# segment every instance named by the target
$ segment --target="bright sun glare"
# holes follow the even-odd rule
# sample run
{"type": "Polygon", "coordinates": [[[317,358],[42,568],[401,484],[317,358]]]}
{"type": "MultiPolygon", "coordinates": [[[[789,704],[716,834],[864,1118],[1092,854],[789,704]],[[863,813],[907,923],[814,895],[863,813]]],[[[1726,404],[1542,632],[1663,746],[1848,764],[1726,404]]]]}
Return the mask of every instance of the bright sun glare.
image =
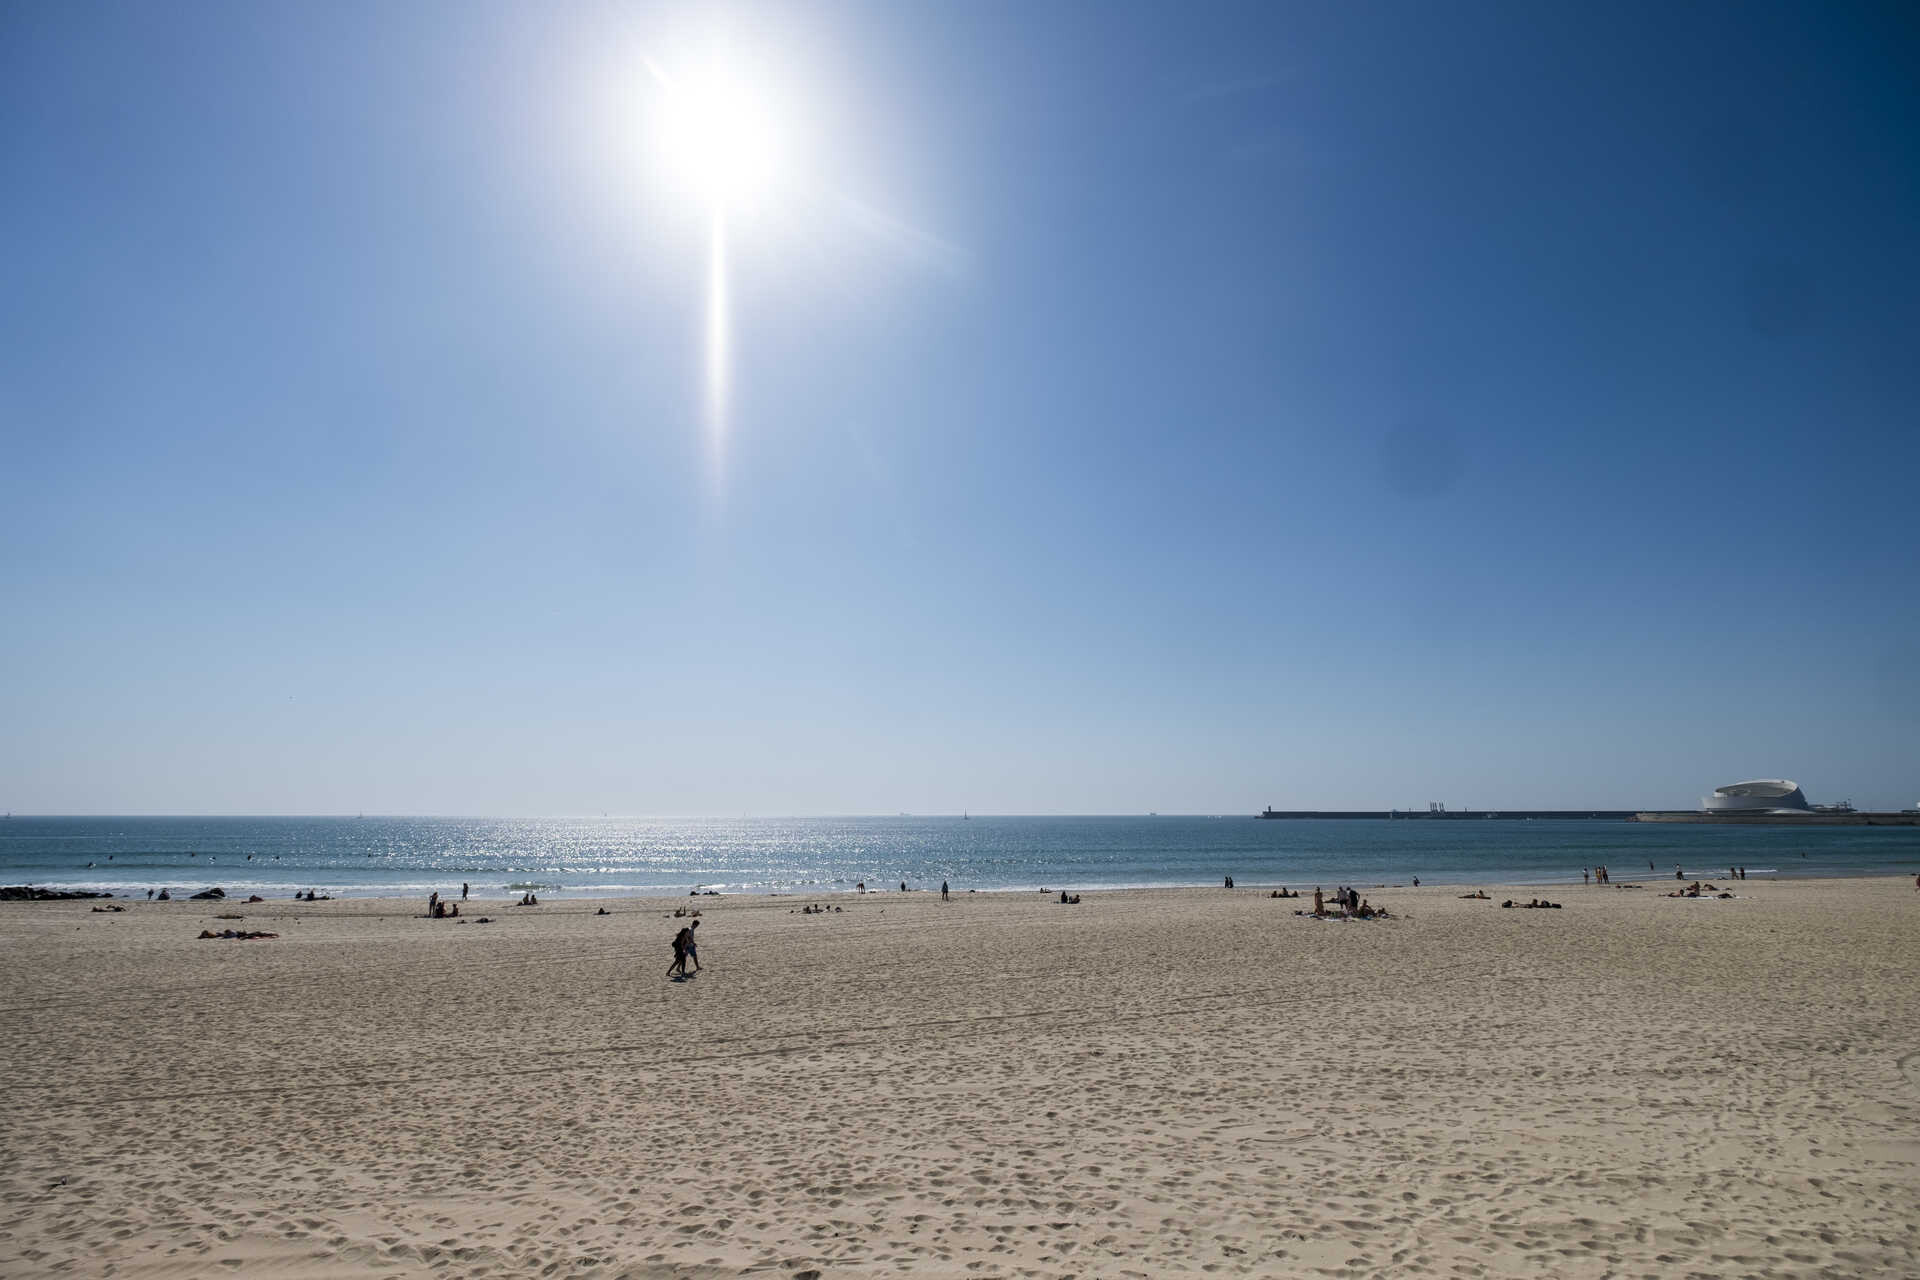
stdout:
{"type": "Polygon", "coordinates": [[[725,63],[715,62],[672,76],[651,67],[661,89],[655,142],[664,168],[673,183],[717,212],[740,212],[768,196],[781,180],[789,153],[778,115],[743,76],[725,63]]]}
{"type": "Polygon", "coordinates": [[[724,483],[726,437],[733,386],[733,346],[730,299],[729,242],[734,225],[753,222],[794,179],[797,149],[786,117],[775,106],[775,96],[761,90],[766,77],[749,74],[741,63],[719,58],[668,70],[648,59],[645,64],[655,91],[650,96],[652,159],[665,183],[698,209],[707,222],[704,419],[717,485],[724,483]]]}

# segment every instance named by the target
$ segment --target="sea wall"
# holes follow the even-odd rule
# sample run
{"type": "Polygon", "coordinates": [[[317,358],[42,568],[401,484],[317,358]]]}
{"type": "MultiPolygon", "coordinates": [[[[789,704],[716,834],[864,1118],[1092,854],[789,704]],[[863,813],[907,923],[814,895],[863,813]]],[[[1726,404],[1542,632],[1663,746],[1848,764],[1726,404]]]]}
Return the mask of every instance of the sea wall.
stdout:
{"type": "Polygon", "coordinates": [[[1638,822],[1692,824],[1793,826],[1920,826],[1920,812],[1865,812],[1822,814],[1755,814],[1735,812],[1656,811],[1635,813],[1630,820],[1638,822]]]}

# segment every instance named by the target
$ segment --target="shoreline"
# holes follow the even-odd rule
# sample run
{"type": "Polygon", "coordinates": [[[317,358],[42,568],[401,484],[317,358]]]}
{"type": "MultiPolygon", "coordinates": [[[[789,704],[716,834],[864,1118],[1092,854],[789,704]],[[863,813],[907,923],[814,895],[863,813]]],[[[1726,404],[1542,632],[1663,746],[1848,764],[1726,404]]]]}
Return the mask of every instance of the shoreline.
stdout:
{"type": "MultiPolygon", "coordinates": [[[[544,901],[590,902],[679,901],[711,898],[734,899],[827,897],[836,895],[872,899],[903,897],[899,888],[875,889],[831,888],[764,890],[732,889],[690,889],[684,893],[643,890],[614,893],[553,887],[527,879],[512,889],[471,895],[474,901],[514,896],[524,883],[544,901]]],[[[1330,892],[1337,881],[1300,879],[1240,882],[1236,877],[1236,888],[1227,891],[1219,882],[1162,882],[1106,885],[1064,880],[1055,885],[1030,887],[952,888],[953,896],[1024,896],[1061,891],[1104,894],[1202,891],[1260,893],[1279,888],[1312,890],[1315,882],[1330,892]]],[[[1586,882],[1569,878],[1500,877],[1473,879],[1449,870],[1422,875],[1420,888],[1479,886],[1561,890],[1584,887],[1586,882]]],[[[1788,868],[1747,868],[1750,883],[1801,883],[1911,877],[1909,872],[1841,870],[1825,873],[1788,868]]],[[[315,881],[325,900],[423,901],[432,892],[446,893],[441,881],[424,881],[417,893],[399,894],[386,885],[370,889],[332,888],[315,881]]],[[[1679,880],[1660,872],[1634,873],[1614,887],[1667,885],[1725,877],[1726,867],[1716,869],[1686,869],[1679,880]]],[[[238,890],[226,890],[225,902],[241,902],[255,892],[267,903],[297,901],[289,893],[260,894],[261,887],[279,890],[285,887],[243,883],[238,890]]],[[[102,882],[23,880],[17,886],[62,892],[89,891],[102,882]]],[[[145,890],[114,884],[99,901],[148,902],[145,890]]],[[[173,902],[188,901],[191,893],[225,884],[202,884],[198,881],[169,881],[173,902]]],[[[1353,880],[1355,888],[1413,889],[1410,876],[1397,880],[1353,880]]],[[[910,886],[905,895],[939,894],[938,887],[910,886]]]]}
{"type": "MultiPolygon", "coordinates": [[[[443,905],[461,904],[462,916],[440,918],[445,924],[486,913],[497,920],[507,913],[589,915],[604,907],[610,916],[705,911],[731,906],[739,910],[766,910],[785,905],[795,910],[810,902],[886,905],[941,902],[939,889],[827,890],[813,893],[716,892],[685,895],[537,895],[537,903],[525,907],[508,895],[442,896],[443,905]]],[[[1920,895],[1913,877],[1895,873],[1793,877],[1769,875],[1742,881],[1689,872],[1684,880],[1641,878],[1606,884],[1500,880],[1445,882],[1356,882],[1350,886],[1364,894],[1384,892],[1421,900],[1464,900],[1461,889],[1484,890],[1496,898],[1546,889],[1600,903],[1622,893],[1663,898],[1698,881],[1744,897],[1772,896],[1746,893],[1748,889],[1876,885],[1920,895]]],[[[127,897],[0,900],[0,920],[9,909],[39,910],[117,905],[124,915],[136,906],[179,914],[218,913],[249,909],[256,914],[298,908],[285,914],[312,914],[317,909],[372,908],[359,914],[428,919],[425,895],[337,894],[310,901],[288,897],[198,899],[180,895],[166,901],[127,897]]],[[[1170,904],[1311,901],[1314,885],[1290,881],[1288,899],[1270,897],[1281,884],[1175,885],[952,890],[948,907],[964,902],[1055,905],[1062,890],[1091,901],[1149,902],[1162,897],[1170,904]]],[[[1331,903],[1334,883],[1319,884],[1331,903]]]]}

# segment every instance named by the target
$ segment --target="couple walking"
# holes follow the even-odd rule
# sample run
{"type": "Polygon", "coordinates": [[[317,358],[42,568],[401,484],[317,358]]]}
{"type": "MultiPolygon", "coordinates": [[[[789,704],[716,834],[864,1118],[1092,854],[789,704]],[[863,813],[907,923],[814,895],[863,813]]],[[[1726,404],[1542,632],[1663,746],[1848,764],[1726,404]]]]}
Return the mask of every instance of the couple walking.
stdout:
{"type": "Polygon", "coordinates": [[[697,945],[695,932],[701,923],[695,919],[690,926],[681,928],[672,941],[674,959],[668,970],[667,977],[673,977],[676,973],[686,977],[688,960],[692,961],[695,973],[701,970],[697,955],[697,945]]]}

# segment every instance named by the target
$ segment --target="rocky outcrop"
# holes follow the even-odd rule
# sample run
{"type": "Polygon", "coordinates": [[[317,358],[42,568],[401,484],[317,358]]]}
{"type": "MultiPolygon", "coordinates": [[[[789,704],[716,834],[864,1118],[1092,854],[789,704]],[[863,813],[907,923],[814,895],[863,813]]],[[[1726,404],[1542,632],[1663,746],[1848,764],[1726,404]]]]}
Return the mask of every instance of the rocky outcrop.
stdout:
{"type": "Polygon", "coordinates": [[[0,887],[0,901],[25,901],[109,898],[113,896],[110,892],[48,890],[25,886],[0,887]]]}
{"type": "Polygon", "coordinates": [[[190,896],[190,900],[220,900],[226,897],[223,889],[218,887],[213,887],[190,896]]]}

